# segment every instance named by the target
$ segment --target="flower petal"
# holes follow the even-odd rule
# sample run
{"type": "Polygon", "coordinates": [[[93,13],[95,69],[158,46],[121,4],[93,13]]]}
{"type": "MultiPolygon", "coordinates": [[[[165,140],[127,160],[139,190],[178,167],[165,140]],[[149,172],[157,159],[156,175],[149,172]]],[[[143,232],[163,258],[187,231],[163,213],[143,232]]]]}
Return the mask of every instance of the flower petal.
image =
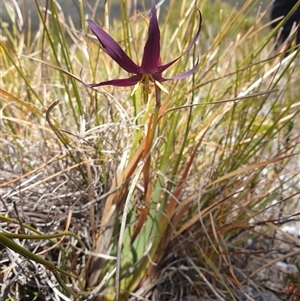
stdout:
{"type": "Polygon", "coordinates": [[[106,85],[119,86],[121,87],[132,86],[136,85],[141,79],[142,77],[142,75],[135,75],[133,76],[128,78],[122,79],[116,79],[102,82],[94,84],[87,84],[88,87],[97,87],[106,85]]]}
{"type": "Polygon", "coordinates": [[[199,23],[198,29],[196,34],[189,46],[186,49],[180,56],[168,63],[160,66],[158,68],[158,72],[162,72],[168,68],[181,58],[184,55],[194,46],[198,39],[200,34],[202,22],[202,16],[200,10],[198,10],[200,18],[199,23]]]}
{"type": "Polygon", "coordinates": [[[106,32],[99,26],[91,20],[87,20],[88,25],[90,29],[97,37],[105,52],[123,69],[129,73],[135,73],[135,74],[139,73],[140,67],[134,63],[122,49],[118,43],[106,32]]]}
{"type": "Polygon", "coordinates": [[[152,74],[153,79],[155,80],[153,81],[156,81],[160,83],[162,83],[169,80],[173,80],[170,78],[165,78],[158,74],[154,74],[153,76],[152,74]]]}
{"type": "Polygon", "coordinates": [[[165,78],[158,74],[153,75],[153,79],[158,82],[161,83],[170,80],[178,80],[183,79],[193,74],[197,69],[198,65],[198,61],[197,61],[194,67],[189,70],[182,73],[169,78],[165,78]]]}
{"type": "Polygon", "coordinates": [[[197,61],[194,67],[189,70],[177,75],[173,76],[170,78],[169,79],[175,80],[179,79],[183,79],[193,74],[196,70],[198,66],[198,61],[197,61]]]}
{"type": "Polygon", "coordinates": [[[141,73],[153,74],[157,71],[159,62],[160,54],[160,32],[157,19],[155,2],[153,0],[152,2],[151,13],[152,15],[150,19],[150,22],[148,32],[148,39],[146,43],[144,48],[144,52],[141,67],[141,73]]]}

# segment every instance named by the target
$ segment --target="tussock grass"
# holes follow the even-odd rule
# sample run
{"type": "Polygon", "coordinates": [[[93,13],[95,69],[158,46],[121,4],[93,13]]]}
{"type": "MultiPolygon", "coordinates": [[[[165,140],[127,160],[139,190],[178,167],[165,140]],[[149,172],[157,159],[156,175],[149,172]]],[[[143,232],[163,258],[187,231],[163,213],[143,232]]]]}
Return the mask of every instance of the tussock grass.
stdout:
{"type": "MultiPolygon", "coordinates": [[[[10,13],[11,27],[1,24],[1,74],[0,81],[1,103],[1,213],[1,242],[6,248],[1,249],[1,293],[5,300],[23,300],[21,296],[35,296],[40,300],[59,298],[66,300],[178,300],[187,295],[223,300],[237,300],[246,282],[255,276],[255,271],[246,275],[240,261],[252,255],[248,248],[250,239],[256,241],[262,237],[273,245],[253,250],[262,258],[272,249],[279,250],[276,233],[281,233],[281,239],[291,244],[296,242],[279,227],[299,214],[299,72],[298,49],[288,55],[274,52],[273,35],[263,20],[269,11],[252,16],[256,1],[247,1],[240,10],[220,3],[182,1],[180,6],[171,0],[166,7],[162,4],[160,21],[162,60],[168,61],[178,56],[190,42],[196,30],[198,18],[195,6],[201,8],[203,19],[202,34],[197,46],[168,71],[165,77],[188,70],[199,58],[198,71],[186,80],[166,83],[169,94],[162,92],[162,106],[155,109],[155,92],[151,92],[148,103],[144,104],[141,89],[131,96],[131,89],[108,87],[90,89],[84,84],[127,76],[101,49],[83,20],[93,12],[79,2],[80,27],[75,27],[70,16],[61,10],[55,1],[49,0],[47,11],[36,2],[36,9],[40,17],[39,29],[35,32],[21,30],[27,21],[14,9],[9,9],[11,2],[3,0],[10,13]],[[154,133],[153,141],[149,142],[149,132],[154,133]]],[[[109,20],[109,7],[104,6],[103,13],[94,17],[124,48],[133,59],[140,63],[144,42],[147,38],[148,2],[140,13],[135,10],[128,17],[128,7],[120,0],[120,21],[109,20]]]]}

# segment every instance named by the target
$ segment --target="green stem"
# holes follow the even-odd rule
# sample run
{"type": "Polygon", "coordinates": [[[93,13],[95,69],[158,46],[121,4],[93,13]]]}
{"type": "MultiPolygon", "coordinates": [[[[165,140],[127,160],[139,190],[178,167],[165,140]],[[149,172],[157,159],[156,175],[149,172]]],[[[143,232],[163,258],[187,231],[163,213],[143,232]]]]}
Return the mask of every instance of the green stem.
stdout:
{"type": "Polygon", "coordinates": [[[68,292],[70,294],[76,297],[78,296],[78,294],[68,288],[61,278],[57,272],[59,272],[70,277],[72,277],[76,278],[76,276],[69,273],[61,269],[56,267],[54,264],[35,254],[23,247],[18,244],[11,239],[5,234],[4,233],[0,233],[0,241],[3,245],[21,255],[41,264],[50,270],[53,274],[62,288],[68,292]]]}
{"type": "Polygon", "coordinates": [[[2,235],[6,236],[7,238],[28,239],[40,239],[38,240],[44,239],[51,240],[49,239],[56,238],[66,236],[71,236],[75,238],[79,243],[83,249],[87,249],[82,241],[76,234],[69,232],[65,231],[67,232],[62,232],[54,234],[46,234],[36,235],[24,234],[6,233],[0,233],[0,234],[2,238],[2,235]]]}

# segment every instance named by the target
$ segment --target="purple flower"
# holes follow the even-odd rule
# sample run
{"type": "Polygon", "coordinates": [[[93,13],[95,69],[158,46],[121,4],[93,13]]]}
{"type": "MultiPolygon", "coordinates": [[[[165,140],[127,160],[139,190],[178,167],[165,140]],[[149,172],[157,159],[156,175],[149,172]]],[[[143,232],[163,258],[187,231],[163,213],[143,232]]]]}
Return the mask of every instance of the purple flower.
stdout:
{"type": "Polygon", "coordinates": [[[89,84],[88,87],[94,87],[107,85],[118,86],[133,86],[140,82],[143,83],[151,81],[159,84],[168,80],[184,79],[194,73],[197,67],[197,64],[191,69],[185,72],[169,78],[164,78],[162,75],[163,72],[177,61],[193,47],[198,39],[200,34],[202,20],[200,11],[198,10],[200,17],[198,29],[196,34],[192,41],[185,51],[177,58],[166,64],[161,64],[160,49],[160,32],[157,19],[155,2],[152,1],[150,24],[149,23],[148,38],[144,48],[144,52],[142,62],[140,66],[133,62],[129,56],[125,53],[117,42],[106,32],[99,26],[90,20],[87,20],[89,28],[97,37],[104,51],[123,69],[129,73],[134,74],[133,76],[122,79],[115,79],[94,84],[89,84]]]}

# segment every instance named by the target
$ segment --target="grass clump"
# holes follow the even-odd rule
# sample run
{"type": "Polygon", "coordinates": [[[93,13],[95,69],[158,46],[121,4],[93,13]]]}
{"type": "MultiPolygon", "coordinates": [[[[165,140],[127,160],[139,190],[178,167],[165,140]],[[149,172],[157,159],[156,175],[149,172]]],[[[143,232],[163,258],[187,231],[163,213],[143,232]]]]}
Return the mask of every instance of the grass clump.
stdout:
{"type": "MultiPolygon", "coordinates": [[[[77,300],[162,300],[179,299],[189,295],[222,300],[236,300],[259,271],[254,269],[249,275],[244,271],[240,261],[252,257],[248,243],[262,238],[274,247],[251,246],[253,253],[264,257],[270,250],[279,251],[277,232],[283,235],[280,239],[290,242],[291,238],[279,227],[298,214],[299,158],[299,84],[298,49],[288,55],[274,52],[272,40],[273,32],[269,32],[262,20],[267,11],[253,18],[254,1],[248,1],[238,10],[217,1],[212,5],[208,2],[170,1],[157,10],[167,12],[160,20],[162,61],[169,61],[181,54],[191,42],[199,22],[196,7],[202,11],[203,27],[198,44],[167,71],[165,77],[183,72],[198,63],[197,71],[187,79],[163,83],[168,92],[161,91],[161,106],[157,101],[157,91],[152,86],[146,99],[143,86],[132,94],[131,88],[105,86],[93,90],[85,84],[126,77],[125,72],[105,54],[83,21],[86,15],[93,16],[93,8],[78,1],[79,28],[55,1],[49,0],[46,10],[36,0],[36,9],[39,16],[39,29],[35,32],[21,30],[26,24],[18,10],[10,10],[10,1],[3,0],[10,14],[11,28],[1,22],[1,146],[1,237],[2,293],[4,300],[52,299],[77,300]]],[[[130,57],[140,65],[143,51],[142,41],[147,41],[149,7],[140,13],[120,0],[120,20],[110,20],[109,7],[105,5],[96,21],[120,43],[130,57]]]]}

